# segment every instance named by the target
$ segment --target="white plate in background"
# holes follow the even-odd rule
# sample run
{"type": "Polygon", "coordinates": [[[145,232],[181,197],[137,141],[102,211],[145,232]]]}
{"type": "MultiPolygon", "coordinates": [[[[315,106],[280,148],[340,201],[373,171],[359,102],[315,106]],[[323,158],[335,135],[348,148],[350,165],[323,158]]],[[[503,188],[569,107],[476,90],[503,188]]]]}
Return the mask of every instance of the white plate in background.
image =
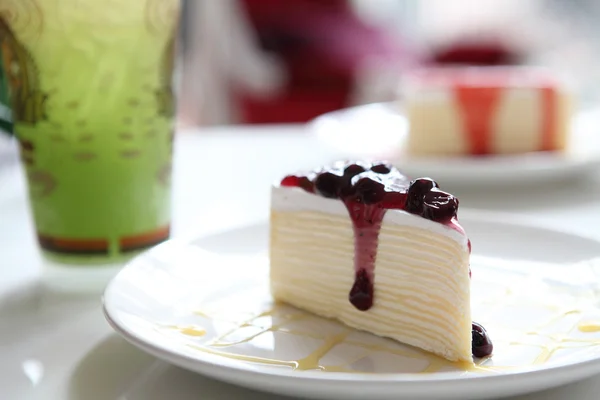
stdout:
{"type": "Polygon", "coordinates": [[[585,262],[598,255],[600,243],[565,233],[462,213],[461,220],[473,243],[473,318],[486,326],[495,344],[495,354],[485,370],[467,371],[441,362],[429,373],[417,373],[427,369],[431,358],[423,353],[415,358],[405,357],[407,351],[414,355],[415,351],[391,341],[348,329],[338,324],[283,306],[273,308],[268,291],[267,225],[260,225],[190,242],[170,241],[140,256],[123,269],[109,285],[104,295],[104,311],[111,325],[129,341],[150,354],[181,367],[234,384],[280,394],[331,399],[466,399],[495,398],[546,389],[582,379],[600,372],[600,331],[582,332],[577,327],[595,327],[599,318],[596,264],[585,262]],[[348,335],[323,354],[317,355],[325,342],[342,331],[348,335]],[[294,369],[294,365],[325,366],[327,371],[294,369]]]}
{"type": "Polygon", "coordinates": [[[391,161],[411,177],[433,176],[440,182],[471,184],[526,183],[538,180],[556,180],[575,175],[589,172],[600,168],[600,111],[596,109],[581,112],[575,116],[569,141],[569,150],[565,153],[534,153],[511,155],[493,155],[482,157],[450,157],[446,158],[412,157],[405,154],[405,144],[409,129],[409,122],[402,113],[400,105],[395,103],[375,103],[341,110],[322,115],[310,123],[311,132],[327,147],[343,157],[353,158],[386,159],[391,161]]]}

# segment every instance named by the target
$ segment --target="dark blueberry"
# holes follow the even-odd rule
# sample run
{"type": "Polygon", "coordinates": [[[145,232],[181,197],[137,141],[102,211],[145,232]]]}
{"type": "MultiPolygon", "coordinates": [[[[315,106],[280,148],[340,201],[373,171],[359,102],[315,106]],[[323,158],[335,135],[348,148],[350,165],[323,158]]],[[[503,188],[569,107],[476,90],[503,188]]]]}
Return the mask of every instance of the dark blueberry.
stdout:
{"type": "Polygon", "coordinates": [[[364,204],[374,204],[379,202],[384,199],[385,193],[385,186],[383,183],[368,176],[359,178],[354,185],[355,192],[361,199],[364,204]]]}
{"type": "Polygon", "coordinates": [[[424,196],[434,188],[438,188],[438,184],[430,178],[421,178],[412,181],[409,186],[407,193],[407,197],[405,209],[410,213],[421,214],[423,209],[423,200],[424,196]]]}
{"type": "Polygon", "coordinates": [[[316,192],[324,197],[329,198],[337,198],[342,181],[341,177],[330,172],[323,172],[317,176],[314,185],[316,192]]]}
{"type": "Polygon", "coordinates": [[[479,324],[473,321],[472,326],[472,352],[473,356],[479,358],[488,356],[492,354],[493,350],[493,345],[489,336],[484,328],[479,324]]]}
{"type": "Polygon", "coordinates": [[[367,272],[362,268],[356,275],[355,281],[351,290],[349,294],[349,300],[358,310],[365,311],[371,308],[373,304],[373,285],[367,274],[367,272]]]}
{"type": "Polygon", "coordinates": [[[344,176],[350,178],[363,172],[366,170],[363,166],[354,163],[349,165],[344,169],[344,176]]]}
{"type": "Polygon", "coordinates": [[[391,172],[391,166],[386,164],[376,164],[371,167],[371,171],[381,174],[387,174],[391,172]]]}
{"type": "Polygon", "coordinates": [[[459,204],[459,200],[450,194],[437,189],[432,189],[423,197],[423,208],[422,217],[438,222],[447,222],[456,217],[459,204]]]}

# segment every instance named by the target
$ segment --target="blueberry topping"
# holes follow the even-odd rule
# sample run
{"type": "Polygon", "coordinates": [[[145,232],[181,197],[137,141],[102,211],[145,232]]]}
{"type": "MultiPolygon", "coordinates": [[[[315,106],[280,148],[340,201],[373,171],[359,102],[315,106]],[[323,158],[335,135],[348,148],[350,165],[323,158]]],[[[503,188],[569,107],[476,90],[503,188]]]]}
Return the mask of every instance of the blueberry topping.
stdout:
{"type": "Polygon", "coordinates": [[[323,172],[317,176],[314,184],[316,192],[324,197],[329,198],[337,198],[339,194],[339,190],[341,185],[341,177],[337,175],[330,172],[323,172]]]}
{"type": "Polygon", "coordinates": [[[299,187],[310,193],[314,193],[314,185],[312,181],[306,176],[289,175],[282,179],[280,185],[286,187],[299,187]]]}
{"type": "Polygon", "coordinates": [[[385,185],[381,181],[371,176],[358,177],[360,178],[353,185],[355,189],[356,193],[364,204],[372,204],[380,202],[384,198],[385,194],[385,185]]]}
{"type": "Polygon", "coordinates": [[[349,165],[344,169],[344,176],[350,178],[351,178],[365,171],[366,169],[362,166],[354,163],[349,165]]]}
{"type": "Polygon", "coordinates": [[[299,177],[293,175],[289,175],[285,177],[284,177],[281,182],[281,186],[293,187],[298,186],[299,181],[299,177]]]}
{"type": "Polygon", "coordinates": [[[493,345],[489,336],[484,328],[479,324],[473,321],[472,326],[472,352],[473,356],[479,358],[488,356],[492,354],[493,350],[493,345]]]}
{"type": "Polygon", "coordinates": [[[371,167],[371,171],[381,174],[387,174],[391,172],[391,168],[389,165],[385,164],[376,164],[371,167]]]}
{"type": "Polygon", "coordinates": [[[373,285],[367,274],[367,272],[362,268],[356,275],[354,284],[349,294],[349,300],[358,310],[365,311],[371,308],[373,301],[373,285]]]}
{"type": "Polygon", "coordinates": [[[438,188],[438,184],[430,178],[422,178],[413,180],[410,184],[407,194],[406,206],[405,207],[406,211],[416,214],[421,214],[423,209],[423,200],[424,196],[434,188],[438,188]]]}
{"type": "Polygon", "coordinates": [[[300,177],[298,182],[298,186],[308,192],[313,193],[314,193],[314,184],[308,177],[304,176],[300,177]]]}
{"type": "Polygon", "coordinates": [[[356,195],[356,188],[348,182],[347,182],[343,184],[342,185],[339,190],[339,197],[342,199],[347,199],[354,198],[356,195]]]}
{"type": "Polygon", "coordinates": [[[423,206],[422,217],[438,222],[447,222],[456,217],[459,203],[457,198],[456,198],[450,194],[434,188],[426,194],[423,199],[423,206]]]}

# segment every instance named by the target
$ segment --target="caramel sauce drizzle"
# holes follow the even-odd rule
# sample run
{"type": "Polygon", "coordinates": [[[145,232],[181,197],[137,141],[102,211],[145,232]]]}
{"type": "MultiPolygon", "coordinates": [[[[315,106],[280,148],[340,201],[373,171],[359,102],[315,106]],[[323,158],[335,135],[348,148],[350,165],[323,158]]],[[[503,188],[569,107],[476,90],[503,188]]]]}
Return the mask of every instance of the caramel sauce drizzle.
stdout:
{"type": "MultiPolygon", "coordinates": [[[[250,315],[246,318],[228,318],[217,311],[194,311],[191,316],[203,321],[204,325],[165,325],[157,326],[158,331],[173,332],[181,339],[187,339],[187,345],[197,351],[239,361],[286,368],[299,371],[314,370],[326,372],[370,373],[356,369],[356,364],[379,352],[415,360],[425,361],[426,365],[419,371],[396,371],[392,373],[431,373],[451,371],[462,371],[466,373],[499,373],[547,363],[562,349],[586,349],[586,356],[591,350],[600,352],[600,319],[596,320],[586,317],[588,310],[600,317],[600,308],[587,297],[572,294],[574,300],[588,299],[582,308],[573,307],[566,309],[541,301],[536,304],[552,314],[540,324],[525,331],[519,330],[491,333],[498,355],[514,346],[534,347],[540,349],[529,362],[516,365],[497,365],[493,356],[476,360],[472,363],[449,361],[430,353],[380,337],[378,341],[362,341],[352,336],[357,331],[332,321],[315,316],[287,305],[277,303],[264,305],[261,311],[250,315]],[[283,333],[321,341],[311,352],[297,359],[285,360],[242,354],[244,345],[252,346],[254,341],[269,333],[283,333]],[[353,357],[345,357],[341,363],[327,364],[323,359],[339,345],[348,345],[361,350],[353,357]],[[297,322],[337,324],[334,333],[326,333],[311,327],[296,328],[292,325],[297,322]],[[232,328],[212,334],[210,327],[217,321],[230,324],[232,328]],[[561,324],[568,326],[557,331],[556,326],[561,324]],[[229,340],[229,336],[235,336],[236,340],[229,340]],[[250,334],[243,333],[245,328],[250,334]]],[[[486,310],[490,311],[520,304],[517,298],[521,292],[511,287],[506,287],[495,297],[485,299],[486,310]]],[[[560,287],[551,287],[551,291],[561,291],[560,287]]]]}
{"type": "MultiPolygon", "coordinates": [[[[348,329],[340,333],[323,337],[321,334],[289,329],[285,325],[290,322],[310,318],[318,318],[303,312],[291,315],[288,319],[260,330],[239,340],[231,342],[225,341],[226,337],[252,325],[252,321],[261,317],[273,315],[281,306],[276,304],[270,309],[263,312],[221,335],[200,346],[191,344],[189,346],[198,351],[240,361],[277,366],[289,367],[295,370],[317,370],[328,372],[366,373],[351,369],[351,365],[375,352],[383,352],[407,358],[425,360],[429,363],[418,373],[432,373],[448,370],[461,370],[467,372],[495,373],[520,367],[520,366],[485,365],[491,357],[479,360],[472,364],[463,362],[452,362],[432,354],[403,345],[399,349],[394,346],[370,344],[347,338],[353,330],[348,329]],[[307,338],[323,339],[323,343],[305,357],[295,360],[280,360],[239,354],[226,351],[226,349],[248,343],[267,332],[284,332],[307,338]],[[341,365],[323,365],[319,361],[338,345],[342,343],[363,348],[364,352],[341,365]]],[[[538,355],[529,365],[546,364],[558,350],[576,347],[597,347],[600,351],[600,338],[579,338],[568,336],[575,330],[586,333],[600,332],[600,321],[578,321],[564,334],[544,334],[542,330],[569,315],[582,313],[582,310],[569,310],[560,313],[538,328],[524,333],[528,337],[544,337],[551,341],[547,344],[542,344],[531,341],[509,341],[510,346],[528,346],[539,347],[540,351],[538,355]]],[[[207,332],[198,326],[168,326],[183,335],[191,337],[203,337],[207,332]]]]}
{"type": "Polygon", "coordinates": [[[579,320],[573,324],[571,326],[566,333],[545,334],[542,330],[559,321],[571,315],[583,314],[584,310],[574,309],[564,311],[555,316],[548,322],[539,327],[526,333],[528,336],[543,337],[549,340],[550,344],[542,344],[523,341],[513,341],[509,343],[513,345],[540,347],[540,354],[533,360],[532,365],[536,365],[545,364],[558,350],[577,347],[594,347],[600,345],[600,338],[581,338],[568,336],[576,330],[586,333],[596,332],[600,331],[600,321],[583,321],[579,320]]]}
{"type": "MultiPolygon", "coordinates": [[[[404,345],[399,345],[388,339],[381,339],[393,345],[379,345],[371,343],[365,343],[355,339],[350,339],[349,334],[357,331],[345,327],[341,332],[325,336],[316,332],[311,332],[289,328],[287,325],[291,322],[312,319],[322,319],[300,310],[293,313],[286,313],[281,320],[242,338],[234,341],[226,341],[227,336],[238,333],[242,328],[256,327],[253,322],[264,317],[272,317],[283,309],[293,308],[282,304],[273,304],[272,307],[240,323],[236,327],[225,332],[201,345],[193,344],[187,345],[195,350],[229,359],[266,365],[286,367],[299,371],[316,370],[327,372],[366,373],[352,369],[351,365],[375,352],[383,352],[417,360],[427,359],[428,364],[420,373],[431,373],[446,369],[458,369],[466,371],[494,371],[494,367],[485,367],[480,365],[487,360],[485,358],[474,364],[462,362],[452,362],[432,354],[404,345]],[[227,349],[249,343],[261,335],[268,332],[281,332],[324,341],[320,345],[306,356],[295,360],[281,360],[240,354],[226,351],[227,349]],[[352,345],[361,348],[363,352],[342,364],[336,365],[325,365],[321,363],[321,359],[340,344],[352,345]]],[[[183,325],[165,325],[164,328],[176,331],[183,336],[194,337],[204,336],[207,331],[197,326],[183,325]]],[[[201,311],[196,311],[195,314],[211,320],[218,320],[218,317],[212,317],[201,311]]]]}

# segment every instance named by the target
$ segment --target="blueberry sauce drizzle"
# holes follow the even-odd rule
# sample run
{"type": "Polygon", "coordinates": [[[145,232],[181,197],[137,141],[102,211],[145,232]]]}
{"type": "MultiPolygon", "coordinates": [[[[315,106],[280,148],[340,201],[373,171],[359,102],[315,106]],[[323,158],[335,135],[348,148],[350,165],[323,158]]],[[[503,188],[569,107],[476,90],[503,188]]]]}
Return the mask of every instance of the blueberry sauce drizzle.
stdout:
{"type": "MultiPolygon", "coordinates": [[[[302,175],[288,175],[281,182],[281,186],[298,187],[308,192],[328,198],[341,200],[347,209],[353,224],[355,251],[354,257],[355,281],[349,293],[349,302],[360,311],[367,311],[372,307],[374,299],[374,273],[378,244],[378,237],[385,213],[389,209],[399,209],[445,225],[464,234],[464,230],[457,222],[458,199],[448,193],[442,191],[436,182],[428,178],[422,178],[411,181],[396,168],[386,163],[339,162],[328,168],[302,175]]],[[[478,346],[477,354],[484,354],[488,347],[478,346]]],[[[487,338],[485,330],[476,331],[487,338]]],[[[473,338],[475,338],[475,328],[473,328],[473,338]]],[[[491,344],[489,337],[485,343],[491,344]]],[[[475,355],[475,343],[473,349],[475,355]]]]}

